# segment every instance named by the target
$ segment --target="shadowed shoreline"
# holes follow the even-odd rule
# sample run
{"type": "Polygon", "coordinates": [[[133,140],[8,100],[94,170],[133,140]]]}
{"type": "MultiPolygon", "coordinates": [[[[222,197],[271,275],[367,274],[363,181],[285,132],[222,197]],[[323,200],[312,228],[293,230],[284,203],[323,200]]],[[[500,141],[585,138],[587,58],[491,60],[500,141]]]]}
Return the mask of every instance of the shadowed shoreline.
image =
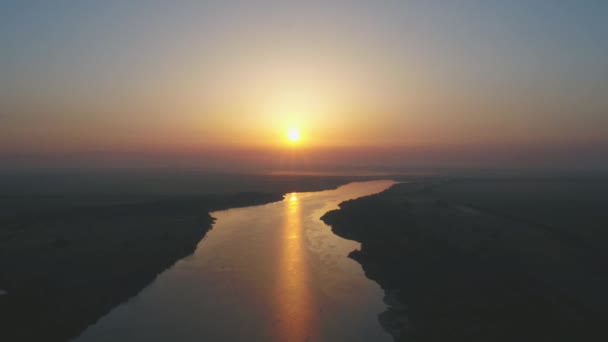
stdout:
{"type": "Polygon", "coordinates": [[[0,334],[6,341],[64,341],[77,336],[84,329],[116,306],[133,296],[155,279],[157,275],[194,251],[198,243],[211,228],[214,220],[208,213],[217,210],[263,204],[282,200],[282,193],[237,193],[228,194],[204,195],[142,203],[75,208],[37,215],[4,218],[0,257],[0,283],[7,294],[0,297],[0,318],[3,328],[0,334]]]}
{"type": "Polygon", "coordinates": [[[608,217],[599,205],[606,192],[606,182],[478,181],[442,182],[438,180],[398,184],[382,193],[342,203],[339,209],[326,214],[321,218],[340,236],[361,242],[361,249],[352,252],[349,256],[361,264],[367,276],[379,283],[384,290],[388,310],[379,316],[380,324],[398,341],[487,341],[602,340],[607,336],[602,326],[608,317],[606,309],[608,278],[603,271],[608,259],[602,249],[608,242],[605,226],[608,217]],[[577,197],[577,204],[570,200],[577,197]]]}

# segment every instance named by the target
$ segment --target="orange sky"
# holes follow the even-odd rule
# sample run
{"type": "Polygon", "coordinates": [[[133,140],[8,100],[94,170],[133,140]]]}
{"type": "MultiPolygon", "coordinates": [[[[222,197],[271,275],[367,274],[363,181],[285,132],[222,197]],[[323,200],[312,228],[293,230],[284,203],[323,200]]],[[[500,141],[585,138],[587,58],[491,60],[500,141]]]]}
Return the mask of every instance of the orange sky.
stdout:
{"type": "Polygon", "coordinates": [[[112,1],[102,4],[7,4],[0,8],[6,15],[0,41],[8,49],[0,64],[0,124],[0,163],[9,165],[17,160],[60,159],[105,164],[109,158],[119,164],[137,154],[166,165],[176,161],[191,164],[198,158],[203,165],[226,159],[252,163],[250,150],[260,157],[254,164],[280,164],[279,156],[293,148],[284,137],[289,128],[298,128],[303,137],[296,147],[311,160],[331,159],[338,163],[413,163],[431,151],[445,151],[445,162],[466,155],[478,165],[488,159],[482,155],[502,154],[514,156],[534,150],[547,161],[556,155],[594,155],[608,144],[608,74],[605,15],[608,11],[601,1],[583,8],[574,4],[543,2],[533,5],[517,1],[512,4],[490,1],[482,5],[465,2],[457,6],[420,1],[375,4],[363,1],[288,4],[259,1],[176,4],[127,4],[112,1]]]}

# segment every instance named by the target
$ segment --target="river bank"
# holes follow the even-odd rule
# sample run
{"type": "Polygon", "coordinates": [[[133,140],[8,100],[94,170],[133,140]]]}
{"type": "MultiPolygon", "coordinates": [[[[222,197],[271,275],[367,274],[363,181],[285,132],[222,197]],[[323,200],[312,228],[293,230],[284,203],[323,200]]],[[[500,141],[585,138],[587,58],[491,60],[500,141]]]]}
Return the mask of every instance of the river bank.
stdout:
{"type": "Polygon", "coordinates": [[[382,193],[342,203],[339,210],[329,212],[322,218],[338,235],[361,242],[361,249],[351,253],[351,257],[362,265],[368,277],[378,282],[385,291],[389,309],[380,315],[381,325],[399,341],[519,341],[596,339],[604,333],[601,324],[607,319],[605,290],[608,280],[603,271],[607,259],[599,247],[607,245],[606,233],[598,229],[608,221],[598,205],[607,188],[605,183],[552,183],[484,180],[463,182],[419,182],[399,184],[382,193]],[[567,204],[569,211],[560,210],[567,204]]]}
{"type": "Polygon", "coordinates": [[[0,336],[6,341],[64,341],[76,336],[80,331],[119,304],[136,294],[159,274],[178,260],[192,253],[198,243],[211,227],[214,220],[208,212],[229,208],[262,204],[281,200],[283,196],[277,193],[239,193],[235,194],[207,195],[140,203],[73,208],[42,214],[4,218],[0,246],[0,282],[7,295],[0,296],[0,320],[3,326],[0,336]]]}

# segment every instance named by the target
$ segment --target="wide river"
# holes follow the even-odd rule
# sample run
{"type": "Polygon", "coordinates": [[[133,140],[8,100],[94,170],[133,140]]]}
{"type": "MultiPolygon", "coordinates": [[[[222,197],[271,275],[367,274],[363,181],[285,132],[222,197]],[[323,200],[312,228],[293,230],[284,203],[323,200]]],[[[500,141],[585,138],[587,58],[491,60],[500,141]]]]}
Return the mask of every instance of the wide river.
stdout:
{"type": "Polygon", "coordinates": [[[376,283],[366,278],[359,264],[347,257],[348,253],[360,247],[358,243],[337,237],[320,219],[323,214],[337,207],[340,202],[380,192],[395,184],[391,180],[352,183],[329,191],[287,194],[283,201],[265,205],[219,211],[211,214],[217,219],[212,229],[198,245],[194,254],[179,261],[133,298],[116,308],[84,332],[76,341],[332,341],[392,341],[391,337],[381,328],[377,315],[387,309],[382,301],[383,293],[376,283]]]}

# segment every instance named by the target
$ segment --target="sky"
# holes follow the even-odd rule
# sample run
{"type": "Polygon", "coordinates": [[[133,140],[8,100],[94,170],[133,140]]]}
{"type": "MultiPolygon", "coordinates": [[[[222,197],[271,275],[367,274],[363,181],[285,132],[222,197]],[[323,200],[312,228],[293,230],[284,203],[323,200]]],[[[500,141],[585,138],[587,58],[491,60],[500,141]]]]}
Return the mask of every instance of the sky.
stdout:
{"type": "Polygon", "coordinates": [[[494,167],[535,165],[567,167],[608,167],[608,6],[607,1],[494,1],[363,1],[359,0],[297,1],[82,1],[0,1],[0,167],[17,165],[46,166],[66,165],[105,166],[209,166],[239,168],[302,166],[494,167]],[[292,144],[284,137],[287,129],[299,129],[302,140],[292,144]]]}

